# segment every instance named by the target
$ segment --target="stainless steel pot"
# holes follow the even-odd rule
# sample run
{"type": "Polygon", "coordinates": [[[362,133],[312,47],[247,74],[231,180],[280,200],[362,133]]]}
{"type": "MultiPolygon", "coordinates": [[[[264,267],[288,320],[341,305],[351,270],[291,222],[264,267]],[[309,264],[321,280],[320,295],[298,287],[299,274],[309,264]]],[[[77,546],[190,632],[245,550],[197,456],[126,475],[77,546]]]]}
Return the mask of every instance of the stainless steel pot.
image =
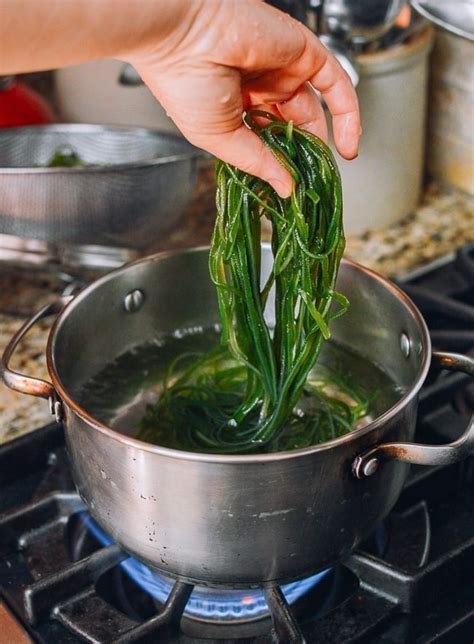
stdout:
{"type": "MultiPolygon", "coordinates": [[[[207,249],[158,254],[114,271],[85,289],[75,299],[66,298],[44,308],[18,332],[3,352],[2,379],[12,389],[48,399],[58,420],[63,420],[76,484],[93,517],[125,550],[169,576],[201,584],[246,587],[286,582],[322,569],[349,553],[391,509],[400,494],[410,463],[435,465],[456,460],[474,451],[474,426],[472,422],[462,438],[446,446],[413,445],[418,394],[431,362],[446,368],[474,373],[473,360],[454,354],[432,353],[425,323],[412,302],[397,288],[373,272],[346,260],[342,263],[337,287],[351,300],[350,312],[333,324],[333,337],[382,366],[405,392],[396,405],[367,426],[335,440],[311,448],[282,453],[234,456],[187,453],[148,444],[112,430],[91,417],[76,401],[81,386],[118,355],[160,334],[195,325],[210,326],[218,320],[214,289],[208,276],[207,249]],[[51,383],[14,373],[8,364],[18,342],[38,319],[59,312],[65,304],[50,333],[47,354],[51,383]]],[[[269,247],[264,247],[263,272],[268,274],[272,259],[269,247]]]]}

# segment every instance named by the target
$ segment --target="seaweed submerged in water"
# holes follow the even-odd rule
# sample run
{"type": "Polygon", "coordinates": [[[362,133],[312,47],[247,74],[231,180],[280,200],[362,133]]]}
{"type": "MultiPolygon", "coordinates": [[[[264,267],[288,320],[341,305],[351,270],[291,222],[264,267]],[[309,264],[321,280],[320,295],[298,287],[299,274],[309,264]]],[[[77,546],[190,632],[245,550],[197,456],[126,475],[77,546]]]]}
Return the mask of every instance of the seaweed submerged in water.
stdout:
{"type": "Polygon", "coordinates": [[[303,447],[347,433],[366,410],[368,404],[358,395],[349,402],[326,392],[325,383],[310,384],[307,379],[317,360],[323,341],[329,338],[329,322],[347,311],[348,300],[335,290],[336,276],[345,245],[342,221],[342,198],[340,176],[331,151],[319,138],[265,112],[253,111],[245,116],[247,125],[254,130],[293,177],[294,189],[289,199],[283,199],[265,182],[221,161],[217,161],[217,215],[211,246],[209,264],[211,277],[216,287],[221,325],[221,349],[199,356],[182,356],[169,367],[158,402],[148,408],[138,436],[147,441],[188,450],[224,453],[239,453],[291,449],[303,447]],[[261,219],[264,215],[271,221],[273,265],[266,283],[261,286],[261,219]],[[309,414],[296,408],[305,390],[320,401],[309,414]],[[274,323],[271,330],[264,317],[270,293],[274,294],[274,323]],[[255,117],[269,121],[267,125],[258,127],[255,117]]]}
{"type": "Polygon", "coordinates": [[[46,167],[85,167],[86,165],[75,150],[71,146],[66,145],[58,148],[54,151],[46,167]]]}

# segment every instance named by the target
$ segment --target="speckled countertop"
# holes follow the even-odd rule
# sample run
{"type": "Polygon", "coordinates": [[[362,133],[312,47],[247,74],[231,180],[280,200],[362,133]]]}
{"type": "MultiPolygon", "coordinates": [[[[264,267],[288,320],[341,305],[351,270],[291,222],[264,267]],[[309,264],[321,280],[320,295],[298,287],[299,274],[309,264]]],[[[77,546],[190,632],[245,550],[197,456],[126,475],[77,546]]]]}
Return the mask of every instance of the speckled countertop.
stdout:
{"type": "MultiPolygon", "coordinates": [[[[474,241],[474,198],[453,189],[430,183],[426,189],[422,202],[416,211],[397,224],[383,231],[371,231],[348,239],[346,255],[386,276],[399,275],[449,253],[466,243],[474,241]]],[[[19,271],[0,265],[0,347],[1,351],[23,320],[49,300],[52,294],[61,292],[65,285],[56,274],[35,269],[31,271],[19,271]]],[[[150,251],[208,244],[213,225],[214,205],[212,170],[208,163],[202,162],[197,188],[190,208],[179,224],[150,251]]],[[[45,401],[12,392],[0,383],[0,444],[52,421],[45,401]]],[[[22,372],[37,377],[47,377],[44,355],[49,323],[45,321],[36,326],[24,341],[16,355],[12,366],[22,372]]]]}

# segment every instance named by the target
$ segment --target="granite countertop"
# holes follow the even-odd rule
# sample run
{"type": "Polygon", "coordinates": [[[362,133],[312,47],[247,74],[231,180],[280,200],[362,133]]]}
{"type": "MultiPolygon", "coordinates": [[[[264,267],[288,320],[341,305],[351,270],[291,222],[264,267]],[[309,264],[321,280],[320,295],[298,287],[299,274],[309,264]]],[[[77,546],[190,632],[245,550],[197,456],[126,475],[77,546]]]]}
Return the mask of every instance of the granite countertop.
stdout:
{"type": "MultiPolygon", "coordinates": [[[[421,203],[417,210],[396,225],[382,231],[371,231],[347,239],[347,256],[389,277],[399,275],[449,253],[467,243],[474,241],[474,198],[442,185],[432,183],[427,186],[421,203]]],[[[0,350],[2,350],[22,321],[51,299],[51,295],[62,291],[64,283],[57,274],[40,270],[22,271],[2,267],[0,278],[0,350]]],[[[150,251],[208,244],[212,230],[214,211],[213,172],[209,162],[201,162],[197,187],[190,207],[177,226],[157,244],[152,247],[150,251]]],[[[52,420],[45,401],[12,392],[0,383],[0,444],[35,429],[52,420]]],[[[45,348],[50,322],[44,321],[36,326],[23,342],[14,359],[13,367],[28,375],[47,378],[45,362],[45,348]]],[[[85,278],[90,281],[95,275],[89,274],[85,278]]]]}

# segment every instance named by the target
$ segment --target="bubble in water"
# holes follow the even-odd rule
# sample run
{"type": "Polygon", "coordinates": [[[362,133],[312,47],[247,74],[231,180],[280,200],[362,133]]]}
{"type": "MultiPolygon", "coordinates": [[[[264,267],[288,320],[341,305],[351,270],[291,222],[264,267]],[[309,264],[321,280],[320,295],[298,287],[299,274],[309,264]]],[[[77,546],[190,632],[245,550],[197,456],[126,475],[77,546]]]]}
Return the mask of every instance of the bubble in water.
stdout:
{"type": "Polygon", "coordinates": [[[182,339],[188,336],[198,335],[203,333],[203,327],[198,325],[196,326],[188,327],[177,329],[172,333],[173,338],[182,339]]]}

